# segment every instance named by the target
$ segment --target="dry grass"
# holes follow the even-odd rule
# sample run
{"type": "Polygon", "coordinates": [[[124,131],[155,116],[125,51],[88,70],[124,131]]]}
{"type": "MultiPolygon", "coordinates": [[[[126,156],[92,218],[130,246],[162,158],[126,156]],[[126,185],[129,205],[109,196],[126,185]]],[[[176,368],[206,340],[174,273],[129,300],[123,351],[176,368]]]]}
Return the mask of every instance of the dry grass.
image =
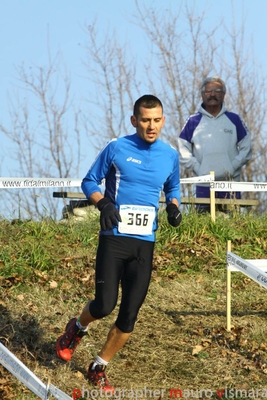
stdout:
{"type": "MultiPolygon", "coordinates": [[[[154,271],[148,295],[141,309],[135,329],[128,343],[114,358],[108,366],[108,377],[117,389],[126,390],[124,398],[137,398],[137,391],[131,394],[130,390],[139,390],[139,400],[150,398],[170,398],[170,388],[183,390],[183,398],[253,398],[253,393],[248,390],[267,388],[267,331],[266,290],[239,273],[232,273],[232,332],[226,332],[226,241],[231,238],[234,252],[244,258],[266,258],[266,230],[267,216],[259,218],[243,216],[234,216],[228,220],[218,218],[215,225],[211,223],[209,217],[187,214],[178,230],[169,227],[163,215],[161,220],[154,260],[154,271]],[[215,391],[228,388],[223,396],[215,391]],[[241,392],[228,392],[232,389],[241,392]]],[[[99,225],[92,224],[63,226],[45,221],[41,223],[14,221],[0,221],[1,270],[0,315],[0,340],[44,382],[49,380],[71,396],[74,388],[93,390],[85,377],[88,365],[98,353],[117,314],[117,307],[110,316],[91,325],[88,336],[83,339],[71,362],[67,364],[58,359],[55,353],[55,343],[70,318],[78,314],[87,300],[94,296],[94,265],[99,225]]],[[[0,365],[0,398],[4,400],[31,400],[37,397],[0,365]]]]}
{"type": "MultiPolygon", "coordinates": [[[[226,312],[225,273],[221,270],[210,275],[200,274],[196,276],[181,274],[174,280],[163,278],[154,273],[148,296],[140,312],[135,330],[126,346],[114,358],[108,368],[109,379],[117,388],[132,389],[165,389],[165,398],[169,397],[170,388],[197,390],[213,390],[231,388],[246,390],[267,387],[267,366],[265,360],[267,344],[266,337],[267,329],[265,301],[266,297],[265,291],[249,279],[238,276],[234,278],[232,302],[232,333],[226,332],[226,312]]],[[[58,359],[55,354],[55,342],[70,317],[79,312],[86,298],[91,298],[94,286],[90,282],[81,296],[82,288],[74,284],[66,294],[61,291],[40,286],[29,287],[28,291],[21,295],[19,289],[2,291],[1,308],[2,321],[0,332],[2,342],[28,366],[44,383],[50,378],[52,383],[71,395],[74,388],[93,390],[85,376],[88,365],[98,352],[111,324],[115,318],[116,310],[108,317],[91,325],[88,337],[84,338],[77,350],[71,362],[67,364],[58,359]]],[[[1,388],[3,399],[31,399],[35,398],[27,389],[1,367],[1,388]]]]}

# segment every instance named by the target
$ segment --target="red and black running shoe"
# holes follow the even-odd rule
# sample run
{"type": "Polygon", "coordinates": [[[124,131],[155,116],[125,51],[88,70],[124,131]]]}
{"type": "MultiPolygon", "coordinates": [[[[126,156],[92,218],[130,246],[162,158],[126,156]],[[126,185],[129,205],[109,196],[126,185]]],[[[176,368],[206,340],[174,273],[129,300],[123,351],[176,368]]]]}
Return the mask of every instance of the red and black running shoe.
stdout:
{"type": "Polygon", "coordinates": [[[92,362],[89,366],[87,376],[88,376],[88,380],[96,386],[103,391],[107,393],[108,392],[111,394],[115,393],[114,392],[114,388],[109,382],[107,377],[105,373],[106,366],[102,365],[96,365],[94,370],[92,370],[92,366],[93,364],[92,362]]]}
{"type": "Polygon", "coordinates": [[[56,350],[58,357],[66,361],[70,361],[77,346],[80,342],[83,336],[84,336],[88,333],[87,332],[81,331],[76,324],[77,319],[76,318],[72,318],[68,323],[66,326],[65,333],[61,336],[58,339],[56,345],[56,350]]]}

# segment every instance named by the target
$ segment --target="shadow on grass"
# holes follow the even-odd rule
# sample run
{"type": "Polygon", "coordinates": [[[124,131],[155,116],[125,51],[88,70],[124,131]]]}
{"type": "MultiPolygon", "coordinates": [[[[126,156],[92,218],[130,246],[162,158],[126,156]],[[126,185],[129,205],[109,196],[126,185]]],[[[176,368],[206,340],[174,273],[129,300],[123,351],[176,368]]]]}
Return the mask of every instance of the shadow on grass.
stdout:
{"type": "MultiPolygon", "coordinates": [[[[6,307],[0,305],[0,341],[5,346],[22,362],[29,367],[29,363],[35,362],[42,366],[53,370],[57,369],[59,365],[63,365],[67,363],[60,359],[56,354],[56,342],[53,340],[44,340],[44,329],[39,324],[33,316],[27,313],[14,317],[6,307]]],[[[87,368],[82,367],[77,364],[75,358],[69,362],[69,368],[74,372],[79,372],[86,377],[87,373],[87,368]]]]}
{"type": "Polygon", "coordinates": [[[55,344],[51,341],[48,342],[43,340],[44,332],[43,328],[41,328],[35,317],[25,312],[23,314],[14,316],[6,307],[0,305],[0,339],[2,343],[24,363],[28,360],[33,361],[37,361],[43,365],[51,368],[55,368],[55,344]]]}

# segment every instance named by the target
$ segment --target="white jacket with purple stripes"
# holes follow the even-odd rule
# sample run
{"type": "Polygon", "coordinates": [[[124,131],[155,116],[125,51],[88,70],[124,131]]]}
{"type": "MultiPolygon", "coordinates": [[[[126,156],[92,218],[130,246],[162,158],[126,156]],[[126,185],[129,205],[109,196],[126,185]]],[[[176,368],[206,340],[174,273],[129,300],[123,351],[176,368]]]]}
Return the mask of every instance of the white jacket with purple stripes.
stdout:
{"type": "Polygon", "coordinates": [[[208,174],[214,170],[216,180],[229,180],[240,181],[241,169],[251,158],[251,138],[250,133],[241,117],[235,113],[227,111],[224,103],[219,114],[215,117],[207,112],[201,105],[198,112],[190,116],[186,122],[182,130],[178,139],[178,145],[180,156],[180,163],[187,169],[193,171],[195,176],[200,176],[208,174]]]}

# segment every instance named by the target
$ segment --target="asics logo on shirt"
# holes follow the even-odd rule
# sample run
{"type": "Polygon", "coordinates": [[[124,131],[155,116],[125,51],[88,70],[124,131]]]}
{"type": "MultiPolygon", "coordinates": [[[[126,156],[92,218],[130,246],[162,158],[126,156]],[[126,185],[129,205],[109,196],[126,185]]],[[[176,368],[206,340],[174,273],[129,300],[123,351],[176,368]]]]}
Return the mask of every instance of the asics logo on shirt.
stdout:
{"type": "Polygon", "coordinates": [[[129,162],[130,161],[135,163],[140,164],[143,162],[132,157],[129,157],[125,160],[129,162]]]}
{"type": "Polygon", "coordinates": [[[233,132],[233,130],[229,129],[224,129],[225,134],[226,133],[228,133],[232,134],[233,132]]]}

